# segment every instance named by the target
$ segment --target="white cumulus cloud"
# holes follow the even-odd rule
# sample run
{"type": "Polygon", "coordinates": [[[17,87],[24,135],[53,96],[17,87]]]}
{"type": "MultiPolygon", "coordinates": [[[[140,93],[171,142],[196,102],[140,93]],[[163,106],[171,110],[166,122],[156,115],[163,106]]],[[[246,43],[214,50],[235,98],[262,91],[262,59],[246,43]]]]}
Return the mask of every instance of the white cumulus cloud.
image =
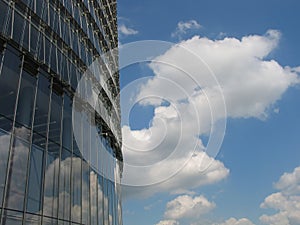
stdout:
{"type": "Polygon", "coordinates": [[[264,224],[275,225],[293,225],[300,224],[300,167],[296,167],[293,172],[289,173],[285,173],[280,177],[279,181],[275,184],[275,188],[279,191],[266,197],[264,201],[261,205],[261,208],[269,208],[278,211],[274,214],[270,215],[263,214],[260,219],[264,224]]]}
{"type": "Polygon", "coordinates": [[[209,154],[200,137],[211,134],[212,125],[225,118],[223,107],[223,100],[225,99],[228,117],[235,118],[249,118],[266,119],[276,106],[276,102],[280,99],[287,89],[299,83],[299,69],[281,65],[276,61],[268,58],[273,50],[277,48],[281,34],[275,30],[269,30],[263,35],[249,35],[241,38],[227,37],[221,40],[214,40],[197,36],[175,45],[163,54],[155,58],[155,62],[150,63],[150,67],[155,75],[144,84],[136,95],[136,99],[143,99],[142,104],[154,107],[154,115],[149,128],[138,130],[133,130],[126,124],[122,129],[124,144],[123,148],[124,156],[124,173],[126,173],[126,163],[139,165],[154,165],[151,169],[144,173],[138,173],[144,168],[140,167],[131,175],[134,180],[150,181],[158,176],[167,177],[168,172],[180,170],[163,182],[156,185],[141,188],[125,189],[125,194],[140,194],[146,196],[160,192],[185,193],[198,187],[220,181],[228,176],[229,171],[220,161],[216,160],[209,154]],[[212,164],[204,173],[201,169],[210,164],[212,164]],[[192,152],[196,150],[193,155],[184,155],[184,152],[192,152]],[[163,104],[166,99],[170,99],[170,105],[163,104]],[[223,96],[217,91],[221,86],[223,96]],[[175,149],[179,150],[180,154],[173,154],[175,149]],[[219,86],[214,82],[216,77],[219,86]],[[139,148],[145,151],[134,151],[139,148]],[[147,96],[159,96],[155,98],[147,96]],[[165,163],[155,164],[161,161],[165,163]],[[169,158],[170,155],[175,157],[169,158]]]}
{"type": "MultiPolygon", "coordinates": [[[[215,160],[208,156],[205,152],[201,151],[202,152],[195,152],[191,159],[188,162],[178,173],[165,181],[154,185],[149,186],[135,187],[131,187],[123,186],[123,195],[125,198],[132,197],[142,197],[140,198],[148,197],[160,192],[175,194],[190,193],[192,189],[202,186],[215,183],[225,178],[229,175],[229,169],[227,169],[221,161],[215,160]],[[203,167],[207,167],[207,162],[212,164],[202,173],[201,164],[203,167]]],[[[158,174],[167,174],[171,170],[176,170],[179,165],[184,165],[186,159],[183,158],[176,161],[167,161],[166,165],[162,167],[157,166],[152,168],[152,169],[148,174],[144,174],[145,178],[150,180],[158,174]]],[[[132,177],[136,177],[136,179],[139,179],[138,175],[139,173],[138,170],[136,174],[131,174],[132,177]]]]}
{"type": "Polygon", "coordinates": [[[193,197],[188,195],[182,195],[180,196],[179,196],[173,200],[167,203],[165,214],[164,214],[166,218],[172,219],[193,218],[199,218],[199,216],[207,213],[213,209],[215,208],[215,203],[211,202],[208,200],[203,196],[202,195],[193,197]]]}

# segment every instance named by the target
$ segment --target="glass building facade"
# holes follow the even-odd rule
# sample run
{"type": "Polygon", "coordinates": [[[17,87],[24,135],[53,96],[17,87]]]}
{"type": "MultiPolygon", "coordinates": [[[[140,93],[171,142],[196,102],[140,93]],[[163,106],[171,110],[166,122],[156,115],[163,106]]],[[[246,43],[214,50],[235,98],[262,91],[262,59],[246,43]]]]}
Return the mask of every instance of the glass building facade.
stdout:
{"type": "MultiPolygon", "coordinates": [[[[84,149],[92,154],[84,158],[78,143],[75,139],[72,127],[72,111],[75,93],[78,82],[91,63],[118,45],[116,11],[116,0],[0,0],[0,225],[51,224],[84,224],[107,225],[122,225],[122,218],[119,180],[121,175],[122,155],[121,149],[120,114],[118,98],[119,91],[119,80],[118,73],[113,74],[109,71],[118,71],[118,58],[116,54],[110,54],[100,69],[107,78],[103,88],[99,94],[99,102],[105,117],[100,113],[95,113],[92,124],[96,127],[101,145],[96,146],[89,128],[82,127],[82,139],[79,143],[84,143],[84,149]],[[108,179],[97,171],[91,162],[94,160],[112,174],[115,179],[108,179]],[[104,148],[114,160],[104,161],[98,153],[100,148],[104,148]]],[[[92,120],[87,116],[84,120],[92,120]]]]}

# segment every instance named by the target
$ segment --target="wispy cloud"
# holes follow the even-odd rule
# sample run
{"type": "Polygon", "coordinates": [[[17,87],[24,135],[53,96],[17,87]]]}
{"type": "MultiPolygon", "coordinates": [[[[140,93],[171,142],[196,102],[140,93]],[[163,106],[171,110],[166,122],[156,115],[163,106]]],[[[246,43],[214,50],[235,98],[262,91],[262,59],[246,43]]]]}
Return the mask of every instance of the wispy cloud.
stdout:
{"type": "Polygon", "coordinates": [[[202,26],[195,20],[190,20],[188,21],[182,21],[178,22],[176,30],[170,35],[173,37],[178,37],[180,38],[190,30],[197,30],[201,28],[202,26]]]}
{"type": "Polygon", "coordinates": [[[138,34],[138,31],[132,28],[127,27],[125,24],[121,24],[120,26],[119,24],[118,30],[121,35],[126,36],[134,35],[138,34]]]}

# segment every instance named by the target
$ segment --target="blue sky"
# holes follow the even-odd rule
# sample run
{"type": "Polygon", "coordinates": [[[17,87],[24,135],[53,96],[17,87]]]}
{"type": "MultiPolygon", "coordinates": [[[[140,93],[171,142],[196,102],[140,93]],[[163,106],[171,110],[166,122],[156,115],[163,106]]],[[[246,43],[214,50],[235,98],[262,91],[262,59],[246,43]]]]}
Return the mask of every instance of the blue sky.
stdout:
{"type": "MultiPolygon", "coordinates": [[[[197,1],[193,0],[137,1],[118,1],[119,42],[121,46],[131,42],[143,40],[159,40],[180,43],[205,59],[224,89],[224,94],[227,110],[227,125],[223,143],[214,161],[213,175],[205,179],[203,174],[198,175],[185,173],[180,174],[166,185],[131,188],[124,188],[123,213],[124,225],[223,224],[231,225],[268,224],[300,224],[300,189],[300,116],[300,87],[299,83],[300,67],[300,44],[299,16],[300,4],[297,0],[249,1],[197,1]],[[180,181],[190,184],[190,190],[180,181]]],[[[150,100],[145,104],[136,104],[132,109],[128,122],[123,122],[124,141],[129,144],[146,147],[138,142],[147,135],[141,131],[161,132],[155,126],[158,113],[164,122],[170,121],[169,115],[173,113],[171,105],[158,104],[150,100]],[[136,142],[132,137],[138,137],[136,142]]],[[[157,91],[157,95],[163,98],[168,97],[167,87],[160,83],[158,76],[160,72],[168,73],[169,70],[153,64],[139,63],[120,70],[122,91],[129,85],[136,96],[143,95],[157,91]],[[152,78],[157,80],[157,86],[146,82],[152,78]],[[143,85],[133,83],[143,77],[149,77],[141,81],[143,85]]],[[[162,54],[159,59],[167,60],[172,56],[179,65],[183,65],[184,61],[174,49],[162,54]]],[[[176,82],[182,82],[174,72],[164,76],[176,82]]],[[[200,111],[206,110],[205,106],[196,104],[200,111]]],[[[123,106],[129,100],[121,96],[123,106]]],[[[186,133],[183,138],[187,141],[192,140],[186,133]]],[[[203,146],[205,150],[206,138],[202,138],[203,146]]],[[[172,141],[172,134],[167,143],[172,141]]],[[[202,154],[199,148],[197,154],[202,154]]]]}

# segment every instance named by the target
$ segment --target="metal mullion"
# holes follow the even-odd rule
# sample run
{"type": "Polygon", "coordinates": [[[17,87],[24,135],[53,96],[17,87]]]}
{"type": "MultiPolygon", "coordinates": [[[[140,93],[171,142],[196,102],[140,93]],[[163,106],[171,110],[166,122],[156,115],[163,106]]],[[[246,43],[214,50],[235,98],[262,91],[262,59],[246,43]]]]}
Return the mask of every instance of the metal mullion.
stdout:
{"type": "MultiPolygon", "coordinates": [[[[6,210],[3,209],[6,208],[7,200],[8,196],[7,191],[10,185],[9,176],[11,168],[11,166],[10,166],[13,155],[12,151],[14,139],[15,125],[16,115],[18,99],[19,99],[19,95],[21,82],[21,75],[23,67],[24,57],[25,56],[22,56],[21,67],[20,66],[18,85],[16,99],[15,103],[14,114],[14,118],[12,122],[12,128],[10,140],[8,158],[6,159],[8,159],[6,168],[6,172],[5,185],[3,191],[3,204],[2,209],[3,211],[0,220],[0,224],[2,224],[3,222],[3,217],[6,216],[6,210]]],[[[4,219],[4,224],[5,224],[5,220],[4,219]]]]}
{"type": "Polygon", "coordinates": [[[43,224],[44,212],[44,199],[45,183],[46,167],[48,155],[48,149],[49,135],[50,117],[52,97],[52,87],[53,79],[51,78],[49,98],[48,113],[48,119],[47,124],[48,122],[46,133],[46,143],[43,160],[44,160],[43,165],[44,165],[43,168],[42,187],[41,194],[41,224],[43,224]]]}
{"type": "Polygon", "coordinates": [[[25,191],[24,196],[24,203],[23,207],[24,211],[23,216],[23,220],[22,224],[24,224],[26,211],[27,211],[27,197],[28,193],[29,177],[30,170],[31,154],[33,142],[33,126],[34,124],[36,103],[38,88],[39,80],[39,76],[38,76],[36,81],[35,94],[34,99],[33,110],[31,126],[31,132],[29,144],[29,149],[27,163],[26,181],[25,191]]]}

